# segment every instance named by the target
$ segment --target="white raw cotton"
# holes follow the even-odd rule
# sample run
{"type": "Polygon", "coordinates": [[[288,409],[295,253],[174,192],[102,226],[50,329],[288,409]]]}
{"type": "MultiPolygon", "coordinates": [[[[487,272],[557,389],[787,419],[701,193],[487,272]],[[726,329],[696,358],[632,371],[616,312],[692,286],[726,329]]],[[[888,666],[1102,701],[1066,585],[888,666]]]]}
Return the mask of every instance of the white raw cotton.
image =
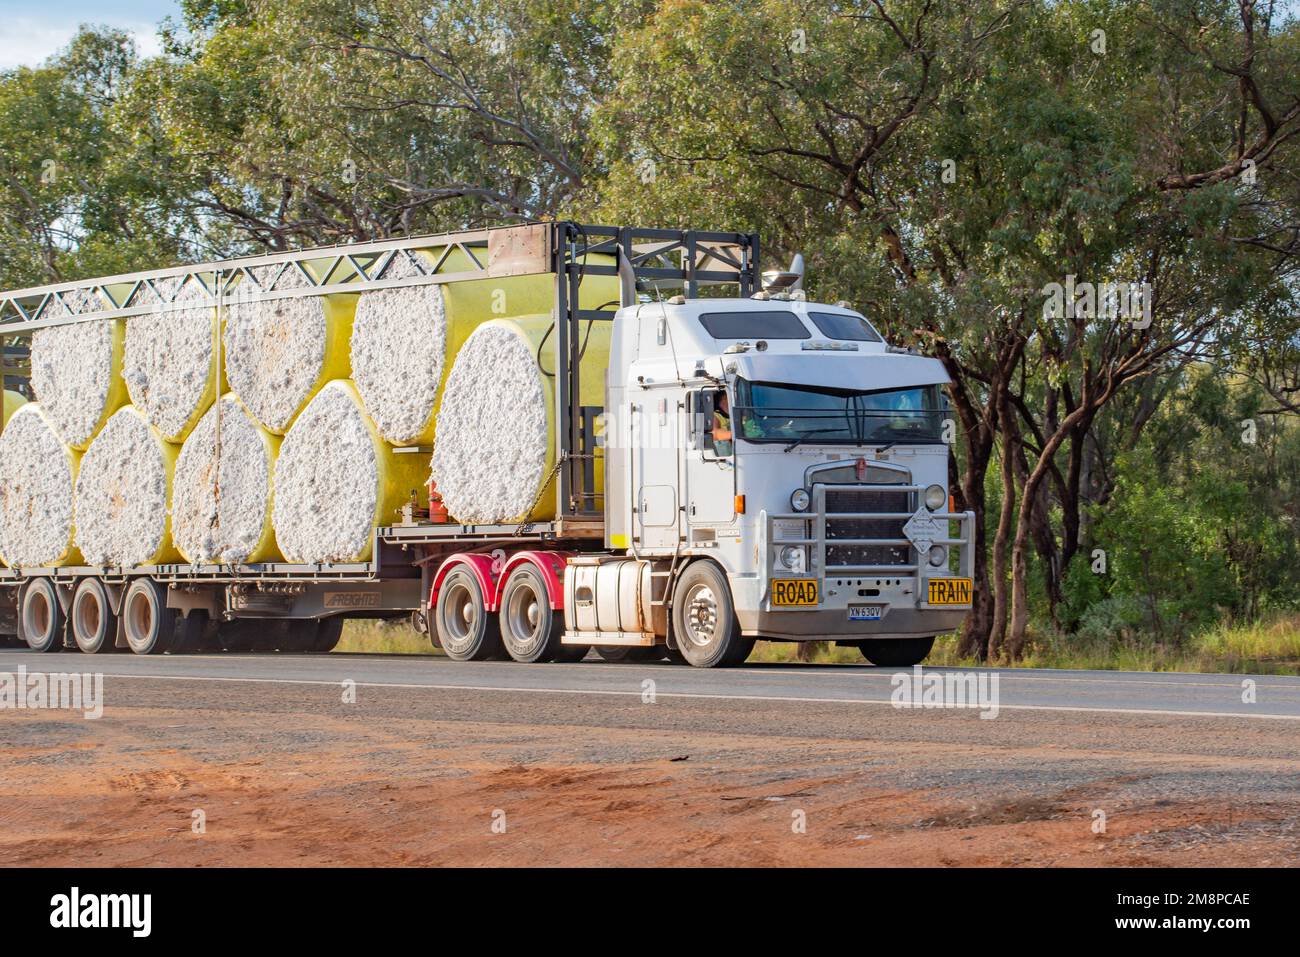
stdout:
{"type": "Polygon", "coordinates": [[[374,436],[347,382],[333,382],[326,386],[299,416],[283,442],[276,464],[273,524],[280,549],[287,561],[312,563],[350,561],[367,549],[381,486],[374,436]]]}
{"type": "Polygon", "coordinates": [[[73,537],[73,494],[75,475],[74,459],[65,448],[47,417],[36,404],[27,404],[13,415],[0,438],[0,557],[12,567],[39,567],[53,565],[67,557],[73,537]]]}
{"type": "Polygon", "coordinates": [[[175,304],[164,306],[156,313],[133,317],[127,321],[123,374],[132,402],[169,441],[182,441],[193,426],[200,410],[210,405],[215,397],[214,338],[213,307],[185,307],[184,303],[207,298],[207,292],[194,281],[185,286],[175,304]]]}
{"type": "Polygon", "coordinates": [[[363,294],[358,303],[351,339],[351,360],[353,379],[379,434],[395,445],[419,444],[429,430],[447,359],[447,319],[442,291],[436,286],[413,286],[378,290],[363,294]]]}
{"type": "Polygon", "coordinates": [[[226,368],[230,386],[253,415],[271,432],[284,434],[305,401],[309,399],[321,376],[326,358],[328,325],[322,299],[314,295],[256,302],[232,303],[227,310],[224,343],[226,368]]]}
{"type": "Polygon", "coordinates": [[[64,443],[83,450],[93,437],[113,396],[116,375],[115,356],[120,330],[114,321],[91,320],[37,330],[32,336],[31,353],[31,383],[33,389],[64,443]]]}
{"type": "Polygon", "coordinates": [[[505,522],[525,515],[533,505],[547,460],[549,444],[546,390],[530,340],[503,325],[489,324],[477,328],[458,352],[441,399],[431,473],[450,515],[465,523],[505,522]]]}
{"type": "Polygon", "coordinates": [[[173,479],[172,530],[174,544],[188,560],[199,563],[241,563],[266,545],[272,490],[271,457],[275,451],[266,434],[233,397],[228,395],[205,414],[186,441],[178,457],[173,479]]]}
{"type": "Polygon", "coordinates": [[[168,512],[171,463],[167,453],[174,455],[174,448],[166,445],[137,410],[126,406],[111,417],[82,458],[76,485],[75,506],[78,545],[88,565],[130,566],[149,563],[169,551],[168,512]]]}

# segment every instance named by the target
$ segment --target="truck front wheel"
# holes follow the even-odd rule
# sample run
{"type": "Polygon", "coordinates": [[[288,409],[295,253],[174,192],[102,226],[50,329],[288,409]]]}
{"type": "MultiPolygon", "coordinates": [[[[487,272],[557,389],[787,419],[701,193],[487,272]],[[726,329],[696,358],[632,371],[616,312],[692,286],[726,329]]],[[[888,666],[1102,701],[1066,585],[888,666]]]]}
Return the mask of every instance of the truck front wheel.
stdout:
{"type": "Polygon", "coordinates": [[[673,604],[673,623],[677,647],[690,665],[697,667],[737,666],[744,661],[752,650],[754,641],[741,635],[728,583],[721,569],[709,560],[693,562],[682,574],[675,589],[673,604]]]}
{"type": "Polygon", "coordinates": [[[456,568],[446,576],[439,591],[435,612],[435,622],[440,644],[447,655],[455,660],[488,660],[502,653],[502,644],[498,619],[486,611],[486,603],[481,589],[474,575],[464,568],[456,568]]]}
{"type": "Polygon", "coordinates": [[[885,667],[909,667],[921,663],[929,654],[935,639],[931,636],[921,638],[865,640],[858,645],[861,654],[873,665],[885,667]]]}

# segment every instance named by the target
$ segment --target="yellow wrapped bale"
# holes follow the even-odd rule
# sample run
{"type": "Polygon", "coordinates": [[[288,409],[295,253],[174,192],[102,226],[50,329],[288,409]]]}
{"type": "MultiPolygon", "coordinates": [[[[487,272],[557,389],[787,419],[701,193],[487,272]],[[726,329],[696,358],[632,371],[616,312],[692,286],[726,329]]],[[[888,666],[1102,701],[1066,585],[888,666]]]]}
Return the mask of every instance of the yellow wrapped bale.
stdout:
{"type": "Polygon", "coordinates": [[[22,395],[15,391],[5,389],[4,394],[3,417],[3,426],[7,426],[14,413],[20,408],[27,403],[27,399],[22,395]]]}
{"type": "MultiPolygon", "coordinates": [[[[463,281],[441,285],[401,287],[369,291],[360,296],[351,338],[351,375],[377,429],[388,442],[401,446],[425,446],[435,443],[438,403],[453,358],[476,327],[494,319],[550,313],[554,306],[555,276],[544,274],[463,281]]],[[[581,307],[593,310],[617,301],[619,293],[617,277],[587,276],[581,285],[581,307]]],[[[383,278],[402,278],[418,274],[408,259],[398,255],[383,273],[383,278]]],[[[456,250],[442,263],[439,273],[453,273],[470,268],[464,254],[456,250]]],[[[416,254],[432,265],[437,257],[423,250],[416,254]]],[[[592,262],[613,265],[612,257],[592,257],[592,262]]]]}
{"type": "MultiPolygon", "coordinates": [[[[553,321],[549,315],[509,320],[496,320],[479,326],[460,350],[450,372],[438,414],[438,438],[432,458],[432,476],[450,514],[461,523],[489,523],[554,518],[555,406],[553,370],[553,321]],[[539,352],[545,371],[538,364],[539,352]]],[[[601,322],[581,331],[586,343],[580,387],[582,405],[604,405],[604,376],[608,361],[610,324],[601,322]]],[[[599,492],[603,487],[603,460],[598,457],[593,465],[599,492]]]]}
{"type": "Polygon", "coordinates": [[[180,451],[174,472],[172,510],[172,533],[177,548],[186,561],[194,563],[260,563],[280,560],[271,520],[274,463],[282,441],[261,427],[233,395],[228,394],[205,414],[180,451]]]}
{"type": "Polygon", "coordinates": [[[339,563],[367,561],[372,555],[374,527],[394,523],[402,505],[418,494],[426,478],[427,459],[419,455],[396,452],[384,441],[366,415],[355,385],[347,379],[328,383],[301,413],[283,441],[275,467],[275,487],[272,521],[280,549],[286,561],[304,563],[339,563]]]}
{"type": "Polygon", "coordinates": [[[122,374],[126,324],[120,320],[92,320],[37,330],[32,336],[31,355],[31,380],[33,391],[65,444],[84,452],[109,418],[129,400],[122,374]]]}
{"type": "Polygon", "coordinates": [[[82,559],[75,545],[73,495],[80,456],[61,442],[52,422],[38,404],[25,404],[13,414],[0,438],[0,560],[11,567],[51,567],[80,564],[82,559]]]}
{"type": "Polygon", "coordinates": [[[303,295],[274,300],[231,303],[226,310],[224,338],[225,366],[230,387],[266,430],[284,436],[300,413],[327,382],[350,377],[349,344],[357,298],[355,294],[323,296],[303,295]]]}
{"type": "Polygon", "coordinates": [[[170,517],[173,472],[179,448],[166,442],[160,432],[135,408],[127,405],[110,418],[81,459],[76,483],[75,502],[76,540],[87,564],[125,567],[176,562],[181,558],[172,543],[170,517]]]}

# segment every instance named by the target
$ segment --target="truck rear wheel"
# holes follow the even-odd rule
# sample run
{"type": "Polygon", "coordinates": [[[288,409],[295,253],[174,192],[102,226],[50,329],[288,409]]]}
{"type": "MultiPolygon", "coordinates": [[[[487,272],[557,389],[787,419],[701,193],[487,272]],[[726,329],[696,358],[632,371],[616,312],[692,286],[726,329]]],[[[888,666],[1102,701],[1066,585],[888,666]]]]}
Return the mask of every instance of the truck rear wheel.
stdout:
{"type": "Polygon", "coordinates": [[[673,621],[677,647],[690,665],[697,667],[714,667],[738,665],[744,661],[752,650],[754,641],[741,635],[726,577],[718,566],[709,560],[693,562],[682,574],[674,590],[673,621]]]}
{"type": "Polygon", "coordinates": [[[47,579],[37,578],[29,581],[23,588],[20,602],[19,635],[31,649],[41,652],[57,652],[63,649],[65,626],[65,616],[54,586],[47,579]]]}
{"type": "Polygon", "coordinates": [[[885,667],[908,667],[921,663],[931,651],[935,638],[932,636],[920,638],[865,640],[858,645],[861,654],[873,665],[885,667]]]}
{"type": "Polygon", "coordinates": [[[487,612],[485,598],[475,576],[463,567],[450,572],[444,580],[439,591],[435,612],[435,624],[441,646],[447,655],[455,660],[487,660],[501,654],[503,650],[498,617],[487,612]]]}
{"type": "Polygon", "coordinates": [[[498,616],[501,638],[507,653],[516,661],[523,663],[554,660],[562,650],[561,640],[564,629],[563,619],[552,609],[545,581],[536,567],[530,564],[522,564],[512,571],[503,590],[498,616]]]}
{"type": "Polygon", "coordinates": [[[86,654],[114,652],[118,627],[118,617],[112,610],[107,589],[98,578],[84,578],[77,584],[73,597],[70,616],[74,641],[79,649],[86,654]]]}
{"type": "Polygon", "coordinates": [[[175,635],[175,610],[166,606],[166,588],[150,578],[136,578],[129,586],[123,600],[121,613],[127,642],[132,652],[142,655],[163,654],[171,648],[175,635]]]}

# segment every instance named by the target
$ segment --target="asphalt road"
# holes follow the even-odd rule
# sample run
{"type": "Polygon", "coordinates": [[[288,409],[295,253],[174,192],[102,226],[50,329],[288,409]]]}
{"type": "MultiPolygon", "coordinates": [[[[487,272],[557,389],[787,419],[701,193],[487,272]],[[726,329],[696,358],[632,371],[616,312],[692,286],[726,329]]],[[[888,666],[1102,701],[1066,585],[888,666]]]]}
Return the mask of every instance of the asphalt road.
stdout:
{"type": "Polygon", "coordinates": [[[1275,865],[1300,863],[1300,683],[1291,677],[937,668],[923,671],[930,678],[976,680],[985,694],[984,708],[891,708],[901,668],[763,664],[710,672],[666,663],[535,665],[454,662],[433,656],[331,655],[92,656],[0,650],[0,671],[102,673],[104,713],[95,721],[74,710],[4,708],[0,723],[0,864],[194,865],[331,864],[950,865],[1275,865]],[[196,808],[207,814],[208,831],[196,840],[190,826],[196,808]],[[508,837],[490,828],[498,812],[510,819],[508,837]],[[988,711],[995,677],[997,714],[988,711]]]}
{"type": "MultiPolygon", "coordinates": [[[[704,670],[666,663],[640,664],[587,661],[575,664],[523,665],[511,662],[455,662],[439,657],[360,655],[208,655],[141,657],[124,654],[96,657],[74,654],[46,655],[11,649],[0,652],[0,671],[89,672],[116,679],[146,679],[182,682],[231,682],[336,685],[348,679],[360,687],[502,692],[520,695],[645,696],[650,689],[658,697],[774,703],[890,706],[900,684],[899,674],[909,674],[908,691],[917,689],[912,670],[863,666],[751,664],[739,668],[704,670]]],[[[983,681],[984,699],[970,704],[987,711],[995,680],[998,711],[1049,711],[1231,718],[1278,721],[1300,721],[1300,677],[1007,669],[924,668],[924,676],[973,676],[983,681]]]]}

